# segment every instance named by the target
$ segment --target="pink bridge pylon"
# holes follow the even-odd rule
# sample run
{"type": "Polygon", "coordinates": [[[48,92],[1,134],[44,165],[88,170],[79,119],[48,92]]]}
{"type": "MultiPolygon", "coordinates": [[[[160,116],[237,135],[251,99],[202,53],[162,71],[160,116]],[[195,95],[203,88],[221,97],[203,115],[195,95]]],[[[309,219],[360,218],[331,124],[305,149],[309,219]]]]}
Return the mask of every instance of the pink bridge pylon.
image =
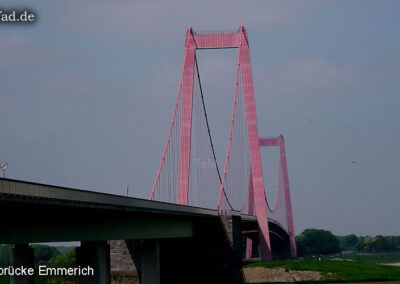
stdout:
{"type": "MultiPolygon", "coordinates": [[[[297,257],[297,250],[295,238],[292,209],[290,193],[289,182],[288,169],[287,164],[285,144],[284,139],[282,134],[278,137],[274,138],[259,138],[260,147],[264,147],[279,146],[280,150],[280,162],[279,160],[280,168],[280,174],[282,174],[284,191],[284,195],[286,208],[286,212],[288,231],[289,236],[291,257],[293,258],[297,257]]],[[[254,212],[254,205],[252,196],[254,195],[252,183],[250,178],[249,185],[249,196],[248,200],[249,204],[248,209],[248,214],[253,216],[254,212]]],[[[247,238],[246,249],[246,258],[251,258],[252,252],[252,240],[247,238]]],[[[278,183],[278,188],[277,197],[278,197],[280,188],[278,183]]]]}
{"type": "MultiPolygon", "coordinates": [[[[189,190],[191,186],[191,165],[193,165],[191,148],[194,142],[192,137],[193,133],[194,121],[193,115],[196,84],[198,82],[202,101],[203,97],[196,58],[196,50],[203,49],[219,49],[238,48],[238,57],[235,92],[230,132],[224,169],[222,177],[217,166],[218,176],[218,184],[215,191],[215,209],[222,211],[223,203],[233,210],[237,210],[229,199],[232,197],[227,192],[228,177],[229,169],[228,165],[231,158],[233,129],[238,110],[234,111],[242,98],[243,104],[246,142],[249,160],[247,164],[242,164],[243,168],[250,169],[250,175],[242,178],[247,179],[245,187],[239,189],[241,194],[247,190],[248,213],[256,216],[259,229],[259,241],[262,260],[272,260],[268,218],[268,206],[266,198],[260,149],[264,146],[280,146],[280,161],[283,174],[287,221],[292,257],[296,257],[296,246],[294,236],[292,211],[290,197],[285,148],[282,136],[271,139],[259,139],[249,47],[246,29],[242,26],[235,32],[231,33],[211,33],[206,34],[196,33],[190,27],[186,33],[184,61],[176,104],[163,156],[150,197],[152,199],[173,202],[183,205],[200,205],[189,202],[189,190]],[[168,157],[175,154],[176,158],[168,157]],[[176,194],[176,198],[169,196],[176,194]],[[175,186],[178,192],[174,192],[175,186]]],[[[216,162],[205,106],[203,100],[204,113],[209,139],[206,143],[210,143],[213,155],[212,159],[216,162]]],[[[251,240],[247,240],[247,256],[251,255],[251,240]]]]}

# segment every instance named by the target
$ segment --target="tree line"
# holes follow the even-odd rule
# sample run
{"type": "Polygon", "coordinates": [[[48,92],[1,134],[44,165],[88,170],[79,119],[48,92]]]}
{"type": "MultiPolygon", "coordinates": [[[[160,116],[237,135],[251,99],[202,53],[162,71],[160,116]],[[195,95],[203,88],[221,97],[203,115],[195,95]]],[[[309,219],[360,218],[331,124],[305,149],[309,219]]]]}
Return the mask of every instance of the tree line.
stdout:
{"type": "Polygon", "coordinates": [[[297,247],[299,256],[313,255],[318,254],[330,254],[339,253],[343,251],[366,252],[400,252],[400,236],[388,236],[378,235],[374,237],[370,236],[356,236],[355,234],[351,234],[343,236],[336,236],[329,231],[318,229],[306,229],[299,235],[296,238],[297,247]]]}
{"type": "MultiPolygon", "coordinates": [[[[34,248],[34,257],[35,265],[47,265],[53,267],[74,267],[76,264],[75,248],[71,248],[65,249],[65,247],[59,249],[52,246],[36,244],[32,244],[30,247],[34,248]]],[[[10,251],[13,246],[14,245],[7,244],[3,245],[0,245],[0,266],[6,266],[10,265],[10,251]]]]}

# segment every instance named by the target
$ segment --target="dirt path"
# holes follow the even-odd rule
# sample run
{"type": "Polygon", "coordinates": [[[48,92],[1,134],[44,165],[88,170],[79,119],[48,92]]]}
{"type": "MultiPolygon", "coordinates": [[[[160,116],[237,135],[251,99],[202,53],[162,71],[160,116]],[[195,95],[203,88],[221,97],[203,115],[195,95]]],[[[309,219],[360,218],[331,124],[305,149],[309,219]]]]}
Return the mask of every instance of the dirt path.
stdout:
{"type": "Polygon", "coordinates": [[[253,268],[244,268],[245,281],[250,283],[273,282],[292,282],[297,281],[316,280],[320,280],[322,276],[320,272],[314,271],[301,271],[289,270],[287,271],[283,268],[273,268],[255,267],[253,268]]]}
{"type": "Polygon", "coordinates": [[[382,263],[382,265],[394,266],[399,267],[400,267],[400,262],[396,262],[398,263],[382,263]]]}

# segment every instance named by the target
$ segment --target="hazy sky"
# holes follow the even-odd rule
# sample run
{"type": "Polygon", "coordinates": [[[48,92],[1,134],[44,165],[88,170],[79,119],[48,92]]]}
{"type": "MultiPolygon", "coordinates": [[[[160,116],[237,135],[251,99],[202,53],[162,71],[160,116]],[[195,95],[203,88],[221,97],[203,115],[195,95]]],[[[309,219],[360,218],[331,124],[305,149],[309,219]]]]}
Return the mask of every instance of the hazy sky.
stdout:
{"type": "MultiPolygon", "coordinates": [[[[124,195],[126,185],[130,186],[132,196],[148,198],[160,162],[176,97],[184,52],[184,35],[189,26],[199,31],[231,31],[244,24],[249,35],[260,135],[273,136],[281,133],[285,136],[296,233],[310,227],[328,229],[337,234],[400,234],[399,218],[400,182],[400,30],[400,1],[173,1],[17,1],[2,1],[1,8],[28,8],[37,12],[38,22],[32,25],[0,25],[0,159],[9,161],[6,177],[124,195]]],[[[212,132],[222,134],[215,137],[219,157],[224,154],[232,104],[234,75],[237,51],[202,51],[198,56],[212,132]]]]}

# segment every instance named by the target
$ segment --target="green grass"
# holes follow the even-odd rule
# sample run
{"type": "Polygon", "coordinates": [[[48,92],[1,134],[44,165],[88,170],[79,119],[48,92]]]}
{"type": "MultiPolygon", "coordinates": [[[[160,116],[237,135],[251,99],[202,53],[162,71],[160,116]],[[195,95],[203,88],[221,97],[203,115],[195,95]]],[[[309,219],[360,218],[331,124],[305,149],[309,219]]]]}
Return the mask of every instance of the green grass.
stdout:
{"type": "Polygon", "coordinates": [[[379,282],[352,282],[352,284],[400,284],[400,281],[387,281],[383,282],[381,281],[379,282]]]}
{"type": "Polygon", "coordinates": [[[383,263],[391,263],[400,262],[400,253],[364,253],[366,254],[361,253],[359,254],[355,254],[339,256],[335,256],[327,255],[317,256],[313,258],[311,256],[307,256],[305,260],[318,260],[316,259],[320,258],[323,260],[341,260],[354,261],[368,263],[372,263],[376,264],[383,263]]]}
{"type": "Polygon", "coordinates": [[[318,271],[322,273],[323,277],[321,281],[313,281],[313,283],[338,283],[361,282],[384,281],[400,281],[400,268],[373,264],[349,261],[335,261],[323,260],[321,261],[286,261],[264,262],[253,263],[245,266],[246,267],[261,267],[274,268],[280,267],[289,270],[299,270],[318,271]],[[331,272],[331,274],[327,273],[331,272]]]}
{"type": "Polygon", "coordinates": [[[342,256],[341,258],[345,260],[349,260],[362,262],[369,263],[391,263],[400,262],[400,255],[399,253],[395,253],[389,254],[390,253],[385,253],[379,254],[381,253],[376,253],[374,254],[368,254],[348,255],[342,256]]]}

